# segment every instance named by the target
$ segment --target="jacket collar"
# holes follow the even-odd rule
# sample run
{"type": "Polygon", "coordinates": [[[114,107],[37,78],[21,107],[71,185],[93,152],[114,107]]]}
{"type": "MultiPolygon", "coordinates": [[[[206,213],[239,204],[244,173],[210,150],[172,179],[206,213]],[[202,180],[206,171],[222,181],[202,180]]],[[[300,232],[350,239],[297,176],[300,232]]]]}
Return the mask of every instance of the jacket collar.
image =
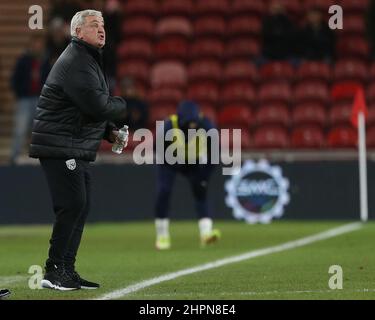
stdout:
{"type": "Polygon", "coordinates": [[[102,58],[102,55],[103,49],[98,48],[74,36],[72,38],[72,42],[73,44],[77,44],[86,48],[89,53],[97,60],[100,62],[102,58]]]}

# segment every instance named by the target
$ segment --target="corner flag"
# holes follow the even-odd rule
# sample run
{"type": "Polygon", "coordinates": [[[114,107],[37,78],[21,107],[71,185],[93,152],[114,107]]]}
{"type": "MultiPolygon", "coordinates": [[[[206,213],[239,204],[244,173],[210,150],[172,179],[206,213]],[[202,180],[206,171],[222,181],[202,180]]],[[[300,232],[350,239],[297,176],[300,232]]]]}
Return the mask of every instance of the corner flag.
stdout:
{"type": "Polygon", "coordinates": [[[351,119],[352,124],[356,127],[358,127],[358,117],[360,113],[363,113],[364,117],[366,118],[368,114],[363,88],[359,87],[355,95],[354,100],[352,112],[351,119]]]}
{"type": "Polygon", "coordinates": [[[359,164],[360,202],[360,215],[362,222],[366,222],[368,219],[368,202],[367,179],[367,169],[366,134],[366,128],[365,121],[367,114],[367,109],[363,87],[359,87],[357,91],[354,99],[352,113],[351,117],[351,121],[354,126],[358,128],[358,154],[359,164]]]}

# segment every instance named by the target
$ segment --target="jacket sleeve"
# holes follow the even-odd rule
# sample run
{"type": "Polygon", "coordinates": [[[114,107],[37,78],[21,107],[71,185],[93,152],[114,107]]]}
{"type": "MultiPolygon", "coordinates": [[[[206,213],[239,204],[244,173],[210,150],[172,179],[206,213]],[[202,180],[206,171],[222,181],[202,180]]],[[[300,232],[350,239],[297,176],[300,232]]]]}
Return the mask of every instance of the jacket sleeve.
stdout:
{"type": "Polygon", "coordinates": [[[126,116],[126,103],[123,98],[120,97],[110,96],[109,93],[102,89],[100,80],[96,68],[88,62],[80,65],[74,64],[72,65],[68,72],[68,78],[65,82],[64,87],[65,92],[68,96],[81,110],[84,113],[99,121],[120,121],[126,116]]]}

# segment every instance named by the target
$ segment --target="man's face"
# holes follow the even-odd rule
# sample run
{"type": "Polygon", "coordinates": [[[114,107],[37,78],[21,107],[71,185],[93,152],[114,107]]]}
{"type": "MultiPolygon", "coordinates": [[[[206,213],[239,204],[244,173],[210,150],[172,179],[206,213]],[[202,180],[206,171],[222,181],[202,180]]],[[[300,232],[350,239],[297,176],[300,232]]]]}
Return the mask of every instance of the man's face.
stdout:
{"type": "Polygon", "coordinates": [[[105,43],[105,36],[104,21],[102,17],[94,16],[89,16],[85,18],[85,23],[79,28],[77,28],[77,34],[78,38],[96,47],[100,48],[104,47],[105,43]]]}

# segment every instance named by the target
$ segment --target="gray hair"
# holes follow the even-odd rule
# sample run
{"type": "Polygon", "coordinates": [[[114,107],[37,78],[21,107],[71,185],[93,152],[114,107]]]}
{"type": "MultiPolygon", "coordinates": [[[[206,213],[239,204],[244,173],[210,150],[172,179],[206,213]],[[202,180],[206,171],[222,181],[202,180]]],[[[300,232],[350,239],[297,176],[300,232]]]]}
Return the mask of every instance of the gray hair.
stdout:
{"type": "Polygon", "coordinates": [[[77,12],[73,17],[71,21],[71,36],[77,36],[76,29],[81,26],[85,23],[85,18],[89,16],[95,16],[102,17],[102,13],[99,11],[93,10],[87,9],[89,10],[85,10],[77,12]]]}

